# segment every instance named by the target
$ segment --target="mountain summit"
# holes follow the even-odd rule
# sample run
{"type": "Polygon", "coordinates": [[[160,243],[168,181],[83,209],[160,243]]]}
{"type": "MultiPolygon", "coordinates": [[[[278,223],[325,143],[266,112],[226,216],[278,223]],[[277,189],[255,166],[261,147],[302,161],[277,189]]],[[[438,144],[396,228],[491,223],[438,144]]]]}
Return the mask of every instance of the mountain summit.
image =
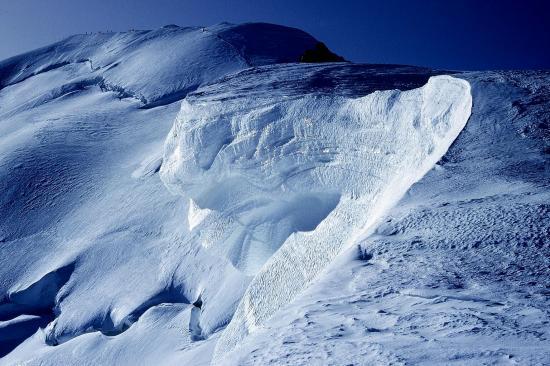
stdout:
{"type": "Polygon", "coordinates": [[[298,62],[305,51],[316,48],[319,43],[316,39],[301,30],[267,23],[250,23],[238,25],[223,23],[210,27],[186,27],[170,26],[150,31],[133,31],[121,33],[98,33],[72,36],[55,44],[0,62],[0,89],[19,83],[30,77],[71,65],[80,66],[88,70],[88,79],[79,79],[79,83],[87,85],[100,85],[103,89],[117,92],[120,97],[131,97],[139,100],[146,108],[170,103],[182,98],[189,92],[220,77],[246,68],[278,63],[298,62]]]}

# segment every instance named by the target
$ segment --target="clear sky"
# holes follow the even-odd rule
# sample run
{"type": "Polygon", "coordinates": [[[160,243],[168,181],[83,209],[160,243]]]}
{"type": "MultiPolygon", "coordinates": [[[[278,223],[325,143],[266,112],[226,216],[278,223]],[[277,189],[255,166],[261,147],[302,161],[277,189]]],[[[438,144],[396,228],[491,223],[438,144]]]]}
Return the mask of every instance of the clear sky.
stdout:
{"type": "Polygon", "coordinates": [[[461,69],[550,68],[550,0],[376,0],[178,0],[0,0],[0,60],[51,43],[72,34],[97,31],[157,28],[167,24],[190,25],[210,25],[223,21],[235,22],[264,21],[301,28],[324,42],[334,51],[355,62],[416,64],[435,67],[461,69]]]}

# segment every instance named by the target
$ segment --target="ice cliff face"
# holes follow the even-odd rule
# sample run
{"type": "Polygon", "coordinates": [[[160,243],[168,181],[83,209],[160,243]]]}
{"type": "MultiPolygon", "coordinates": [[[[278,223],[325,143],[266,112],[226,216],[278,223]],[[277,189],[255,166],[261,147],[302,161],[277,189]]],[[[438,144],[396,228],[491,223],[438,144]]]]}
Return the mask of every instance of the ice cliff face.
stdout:
{"type": "Polygon", "coordinates": [[[202,96],[185,101],[166,143],[161,177],[170,189],[192,199],[201,209],[207,209],[219,224],[212,231],[198,225],[195,230],[202,230],[201,244],[217,255],[227,257],[236,268],[255,277],[244,295],[231,322],[219,340],[215,357],[218,361],[285,304],[289,302],[342,250],[353,244],[389,208],[442,157],[468,120],[472,103],[469,85],[466,81],[448,76],[435,76],[420,88],[406,91],[393,90],[376,92],[357,98],[310,93],[305,95],[286,94],[281,97],[248,98],[239,96],[217,100],[202,96]]]}

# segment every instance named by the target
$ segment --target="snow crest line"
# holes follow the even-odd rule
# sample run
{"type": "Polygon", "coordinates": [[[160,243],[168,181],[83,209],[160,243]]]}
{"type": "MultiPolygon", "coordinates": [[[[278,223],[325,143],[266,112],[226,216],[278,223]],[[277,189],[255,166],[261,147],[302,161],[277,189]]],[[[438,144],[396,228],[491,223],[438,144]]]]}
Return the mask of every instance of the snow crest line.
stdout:
{"type": "Polygon", "coordinates": [[[471,112],[472,100],[469,82],[449,76],[431,77],[424,87],[402,92],[398,90],[378,91],[360,98],[333,97],[324,95],[306,95],[292,100],[281,98],[269,101],[249,99],[206,104],[184,101],[181,111],[166,142],[161,177],[169,189],[192,199],[200,209],[208,209],[211,214],[224,222],[211,231],[202,223],[193,229],[201,231],[201,243],[214,253],[226,258],[239,270],[255,276],[244,295],[231,322],[221,335],[214,357],[214,364],[241,343],[249,333],[266,324],[272,315],[295,297],[341,252],[370,230],[391,206],[441,158],[466,124],[471,112]]]}

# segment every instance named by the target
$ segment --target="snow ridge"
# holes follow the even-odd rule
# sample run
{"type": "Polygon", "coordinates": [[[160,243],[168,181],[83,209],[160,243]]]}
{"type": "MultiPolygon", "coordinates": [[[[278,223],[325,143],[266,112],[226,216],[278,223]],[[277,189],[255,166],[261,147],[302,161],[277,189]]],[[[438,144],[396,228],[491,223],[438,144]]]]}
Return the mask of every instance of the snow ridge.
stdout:
{"type": "Polygon", "coordinates": [[[161,177],[169,189],[190,198],[202,209],[207,209],[224,222],[214,231],[201,234],[201,244],[216,254],[225,257],[239,270],[255,277],[246,291],[229,326],[225,329],[217,344],[213,363],[220,362],[223,356],[234,349],[247,335],[263,325],[272,315],[304,289],[337,254],[354,243],[417,181],[442,157],[464,126],[470,114],[472,101],[468,82],[448,76],[435,76],[424,87],[402,92],[396,90],[375,92],[359,98],[313,94],[288,98],[283,97],[266,105],[264,101],[256,99],[213,101],[207,104],[185,101],[174,126],[166,142],[161,177]]]}

